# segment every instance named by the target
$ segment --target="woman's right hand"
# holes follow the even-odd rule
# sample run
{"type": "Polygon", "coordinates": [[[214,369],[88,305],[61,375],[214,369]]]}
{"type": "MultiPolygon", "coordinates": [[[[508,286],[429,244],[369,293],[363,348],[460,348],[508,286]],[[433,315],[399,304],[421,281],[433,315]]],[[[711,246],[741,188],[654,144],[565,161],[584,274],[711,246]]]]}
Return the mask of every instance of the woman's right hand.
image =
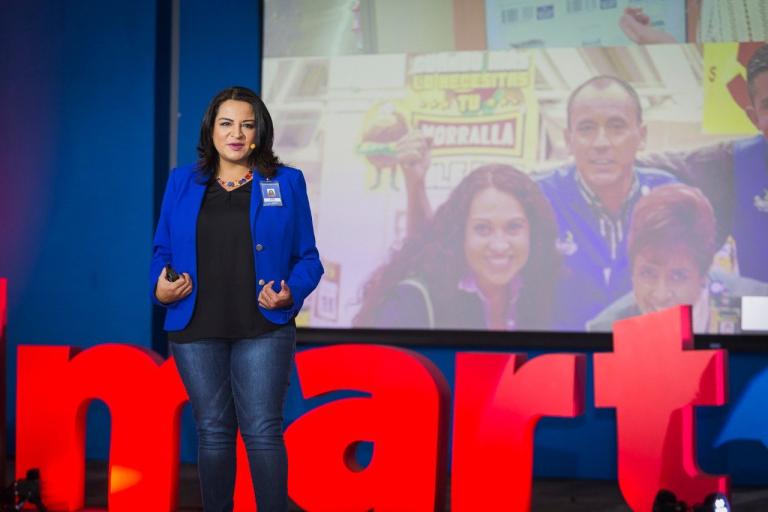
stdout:
{"type": "Polygon", "coordinates": [[[191,278],[188,273],[184,273],[180,274],[180,278],[173,282],[166,280],[166,270],[164,266],[156,283],[155,295],[159,302],[166,304],[172,303],[182,299],[191,293],[193,285],[191,278]]]}
{"type": "Polygon", "coordinates": [[[404,172],[404,176],[407,182],[418,182],[423,183],[430,165],[431,159],[432,139],[424,135],[418,131],[411,131],[396,142],[396,153],[397,159],[404,172]]]}
{"type": "Polygon", "coordinates": [[[671,34],[655,28],[651,24],[650,17],[644,13],[642,8],[631,7],[627,7],[619,20],[619,26],[624,32],[627,37],[638,44],[672,44],[677,43],[676,39],[671,34]]]}
{"type": "Polygon", "coordinates": [[[432,211],[426,191],[426,175],[430,166],[432,147],[432,139],[417,131],[411,131],[400,139],[396,144],[397,158],[403,172],[406,189],[407,215],[406,214],[407,235],[411,236],[421,231],[432,216],[432,211]]]}

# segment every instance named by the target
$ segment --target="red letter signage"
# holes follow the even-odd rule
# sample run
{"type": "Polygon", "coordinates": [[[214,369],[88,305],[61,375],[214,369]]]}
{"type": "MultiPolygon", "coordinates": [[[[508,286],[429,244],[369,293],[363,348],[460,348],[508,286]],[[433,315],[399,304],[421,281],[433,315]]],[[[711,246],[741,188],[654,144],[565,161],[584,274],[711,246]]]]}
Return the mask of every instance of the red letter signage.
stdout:
{"type": "Polygon", "coordinates": [[[51,510],[80,510],[84,504],[85,421],[88,404],[93,398],[102,400],[109,406],[112,426],[109,468],[109,511],[130,512],[147,509],[150,504],[153,510],[173,510],[175,506],[178,478],[180,411],[187,398],[172,359],[162,362],[160,356],[148,350],[128,345],[105,344],[80,352],[70,347],[20,346],[18,354],[17,423],[16,475],[24,475],[29,468],[39,468],[43,479],[43,501],[51,510]]]}
{"type": "MultiPolygon", "coordinates": [[[[293,422],[285,434],[289,460],[289,492],[294,501],[304,509],[321,512],[342,510],[413,511],[444,509],[449,391],[444,378],[431,361],[413,351],[377,345],[341,345],[302,351],[295,357],[303,396],[309,399],[340,392],[347,396],[319,405],[293,422]],[[355,454],[360,442],[373,444],[372,459],[361,467],[355,454]]],[[[109,507],[110,511],[174,510],[178,480],[180,411],[187,398],[172,358],[164,362],[157,354],[136,346],[107,344],[80,352],[69,346],[19,346],[18,357],[16,474],[23,475],[32,467],[41,469],[43,500],[51,509],[73,511],[84,507],[85,414],[90,400],[103,400],[109,408],[112,420],[109,472],[109,507]]],[[[696,466],[694,406],[724,404],[726,396],[726,352],[721,350],[693,351],[689,308],[680,307],[615,323],[614,352],[594,355],[595,405],[617,408],[619,486],[632,510],[649,510],[659,489],[669,489],[689,504],[701,502],[708,493],[728,491],[727,477],[706,475],[696,466]]],[[[530,508],[534,431],[539,419],[546,416],[573,417],[583,413],[585,355],[546,354],[527,361],[525,354],[460,353],[456,357],[451,508],[457,512],[484,510],[525,510],[530,508]]],[[[244,449],[239,443],[236,511],[255,509],[244,449]]],[[[5,282],[0,279],[0,335],[5,325],[5,282]]]]}
{"type": "Polygon", "coordinates": [[[530,506],[533,458],[533,439],[535,427],[539,419],[544,416],[573,417],[583,413],[584,405],[584,379],[585,359],[583,355],[556,354],[539,356],[527,362],[525,354],[464,353],[456,357],[456,375],[452,470],[451,509],[458,512],[484,510],[528,510],[530,506]]]}
{"type": "Polygon", "coordinates": [[[5,400],[6,394],[5,382],[6,378],[6,335],[7,313],[7,280],[0,277],[0,377],[0,408],[0,462],[0,484],[5,484],[6,436],[6,404],[5,400]]]}
{"type": "Polygon", "coordinates": [[[616,407],[618,434],[618,475],[620,488],[629,506],[634,510],[650,510],[656,493],[661,489],[671,490],[686,503],[700,503],[711,492],[728,492],[727,477],[706,475],[697,467],[695,455],[695,432],[694,405],[723,405],[726,399],[726,352],[722,350],[693,350],[690,307],[680,307],[620,321],[614,325],[614,352],[594,355],[595,402],[597,407],[616,407]]]}
{"type": "Polygon", "coordinates": [[[291,497],[304,509],[315,511],[366,510],[405,512],[441,509],[441,479],[446,470],[444,465],[449,389],[439,371],[429,360],[414,352],[403,349],[370,345],[358,346],[352,345],[314,349],[299,353],[296,358],[304,397],[310,398],[336,391],[351,390],[364,393],[369,396],[340,399],[313,409],[291,424],[286,433],[289,456],[289,484],[291,497]],[[354,449],[359,442],[373,442],[373,458],[364,469],[354,462],[354,449]]]}

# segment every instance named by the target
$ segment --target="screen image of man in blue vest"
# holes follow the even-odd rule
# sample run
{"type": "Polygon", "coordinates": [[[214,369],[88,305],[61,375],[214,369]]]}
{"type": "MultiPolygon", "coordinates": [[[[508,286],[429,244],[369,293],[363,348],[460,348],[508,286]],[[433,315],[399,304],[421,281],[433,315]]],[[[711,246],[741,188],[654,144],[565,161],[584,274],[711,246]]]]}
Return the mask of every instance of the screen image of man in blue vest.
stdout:
{"type": "Polygon", "coordinates": [[[640,98],[632,86],[622,79],[611,76],[597,76],[586,81],[572,92],[567,103],[567,123],[564,135],[573,162],[538,178],[539,184],[555,211],[559,229],[558,248],[562,254],[565,271],[558,286],[556,310],[556,327],[565,330],[585,330],[585,323],[605,307],[631,290],[630,270],[627,256],[626,237],[630,217],[636,202],[654,187],[677,181],[672,175],[658,169],[637,166],[636,154],[645,146],[646,134],[640,98]]]}
{"type": "Polygon", "coordinates": [[[651,154],[644,155],[642,160],[645,164],[668,170],[685,182],[700,188],[712,203],[717,219],[718,241],[722,244],[729,235],[735,241],[735,252],[733,273],[768,283],[768,246],[765,235],[768,231],[768,44],[759,47],[753,54],[747,64],[747,81],[750,100],[745,112],[760,133],[751,137],[724,142],[687,151],[651,154]]]}
{"type": "Polygon", "coordinates": [[[761,133],[749,139],[738,141],[733,144],[732,168],[734,201],[732,234],[736,242],[739,271],[741,275],[768,282],[768,247],[765,242],[768,231],[768,140],[768,59],[768,45],[763,45],[754,53],[747,66],[747,79],[751,102],[750,106],[746,108],[746,113],[761,133]]]}

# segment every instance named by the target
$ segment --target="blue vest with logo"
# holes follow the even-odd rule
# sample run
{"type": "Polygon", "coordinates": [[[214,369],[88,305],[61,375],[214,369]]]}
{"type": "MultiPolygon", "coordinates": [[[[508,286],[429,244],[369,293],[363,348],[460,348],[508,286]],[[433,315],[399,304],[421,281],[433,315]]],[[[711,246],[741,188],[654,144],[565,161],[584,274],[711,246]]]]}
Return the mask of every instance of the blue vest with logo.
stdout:
{"type": "Polygon", "coordinates": [[[736,243],[739,269],[741,275],[763,281],[768,281],[768,144],[763,136],[759,136],[734,143],[733,152],[733,172],[735,200],[732,233],[736,243]]]}
{"type": "Polygon", "coordinates": [[[626,238],[631,213],[639,197],[652,188],[677,181],[671,174],[653,168],[635,168],[640,193],[631,198],[624,212],[622,237],[615,249],[615,258],[611,253],[610,243],[601,234],[600,221],[594,210],[584,197],[577,182],[575,166],[571,165],[545,175],[537,181],[553,208],[558,224],[558,249],[563,255],[563,273],[556,290],[554,325],[556,329],[574,331],[585,331],[586,322],[592,319],[604,308],[631,290],[631,275],[627,253],[626,238]]]}

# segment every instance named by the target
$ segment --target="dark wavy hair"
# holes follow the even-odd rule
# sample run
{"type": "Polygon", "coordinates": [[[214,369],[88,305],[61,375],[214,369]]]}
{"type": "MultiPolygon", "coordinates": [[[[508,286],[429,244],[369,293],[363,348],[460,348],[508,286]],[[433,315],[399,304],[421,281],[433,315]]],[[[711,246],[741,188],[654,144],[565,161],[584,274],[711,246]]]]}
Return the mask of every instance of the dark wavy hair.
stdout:
{"type": "Polygon", "coordinates": [[[682,184],[668,184],[653,189],[638,201],[633,211],[627,242],[630,261],[633,265],[637,255],[646,248],[665,249],[681,245],[690,249],[702,274],[706,274],[712,263],[716,250],[716,223],[713,208],[703,193],[697,188],[682,184]]]}
{"type": "Polygon", "coordinates": [[[754,82],[759,75],[768,71],[768,44],[759,47],[752,56],[749,61],[747,67],[747,80],[750,97],[754,102],[754,82]]]}
{"type": "Polygon", "coordinates": [[[259,96],[253,91],[245,87],[233,86],[219,92],[210,102],[203,117],[197,149],[199,159],[198,164],[198,171],[204,181],[211,181],[218,170],[219,155],[214,146],[212,135],[215,121],[220,105],[227,100],[243,101],[251,105],[254,113],[256,133],[256,148],[249,153],[248,160],[248,165],[265,177],[272,177],[281,163],[273,151],[274,132],[272,119],[267,108],[259,96]]]}
{"type": "Polygon", "coordinates": [[[552,208],[535,182],[525,173],[509,165],[493,164],[479,167],[465,177],[435,213],[429,224],[417,234],[407,239],[400,250],[393,253],[389,261],[374,272],[363,288],[361,308],[353,320],[353,326],[370,326],[377,310],[402,280],[414,276],[422,280],[429,290],[432,297],[456,297],[459,281],[468,274],[469,270],[464,251],[465,229],[472,201],[480,191],[491,188],[510,194],[520,202],[528,218],[531,240],[528,260],[522,271],[522,286],[516,316],[520,326],[547,327],[551,319],[551,308],[555,281],[558,275],[560,259],[555,247],[557,228],[552,208]]]}

